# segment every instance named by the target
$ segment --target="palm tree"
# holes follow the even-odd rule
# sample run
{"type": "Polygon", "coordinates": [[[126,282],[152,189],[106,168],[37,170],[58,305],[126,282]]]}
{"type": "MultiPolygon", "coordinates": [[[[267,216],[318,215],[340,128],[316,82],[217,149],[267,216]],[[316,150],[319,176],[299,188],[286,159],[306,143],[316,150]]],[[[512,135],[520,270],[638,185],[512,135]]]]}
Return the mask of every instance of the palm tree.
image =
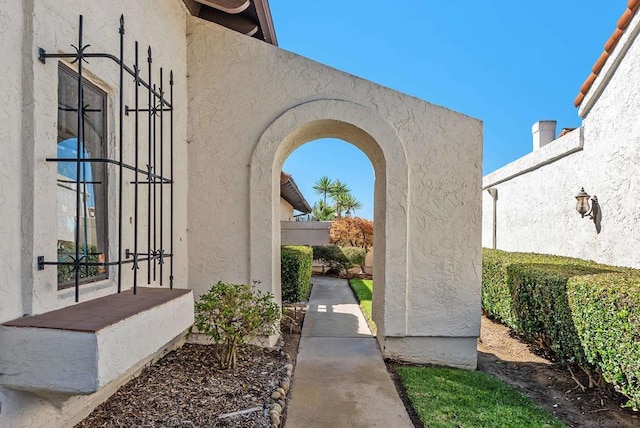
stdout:
{"type": "Polygon", "coordinates": [[[329,193],[332,198],[334,199],[336,216],[341,218],[343,208],[342,201],[347,195],[350,195],[350,190],[348,186],[339,180],[335,180],[333,184],[329,193]]]}
{"type": "Polygon", "coordinates": [[[334,219],[335,213],[333,206],[329,205],[324,205],[323,201],[321,200],[314,204],[312,212],[313,219],[317,221],[329,221],[334,219]]]}
{"type": "Polygon", "coordinates": [[[316,193],[316,194],[323,195],[323,206],[326,207],[327,205],[327,195],[330,194],[332,188],[334,184],[330,178],[326,176],[323,176],[317,181],[313,187],[316,193]]]}
{"type": "Polygon", "coordinates": [[[346,211],[345,216],[349,216],[354,213],[357,209],[361,209],[362,205],[360,201],[355,197],[349,193],[341,198],[341,205],[346,211]]]}

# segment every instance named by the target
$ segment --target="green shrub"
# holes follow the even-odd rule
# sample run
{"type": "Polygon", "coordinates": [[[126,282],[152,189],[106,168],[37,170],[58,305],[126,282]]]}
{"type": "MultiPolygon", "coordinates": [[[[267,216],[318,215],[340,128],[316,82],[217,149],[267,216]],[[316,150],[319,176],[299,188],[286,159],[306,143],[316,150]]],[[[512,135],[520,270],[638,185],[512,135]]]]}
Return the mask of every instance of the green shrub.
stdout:
{"type": "Polygon", "coordinates": [[[567,283],[570,278],[579,275],[593,275],[604,271],[600,268],[568,264],[514,264],[507,267],[508,277],[508,284],[510,289],[514,331],[524,335],[528,340],[542,342],[553,351],[558,359],[564,363],[576,363],[587,369],[586,360],[580,340],[574,326],[570,307],[567,296],[567,283]]]}
{"type": "Polygon", "coordinates": [[[350,269],[359,265],[364,271],[364,265],[366,257],[366,252],[363,248],[357,247],[343,247],[335,245],[330,245],[326,246],[313,246],[313,259],[321,262],[331,270],[335,270],[337,273],[344,272],[348,275],[350,269]]]}
{"type": "Polygon", "coordinates": [[[537,264],[556,265],[571,264],[577,266],[585,266],[589,267],[598,266],[595,262],[565,257],[532,253],[521,253],[487,249],[483,250],[482,269],[482,307],[486,313],[515,330],[518,329],[517,317],[513,313],[512,298],[507,269],[510,265],[521,264],[537,264]]]}
{"type": "Polygon", "coordinates": [[[340,247],[343,253],[347,259],[350,265],[349,269],[356,267],[360,267],[361,270],[364,271],[365,260],[366,258],[366,253],[364,249],[359,247],[340,247]]]}
{"type": "Polygon", "coordinates": [[[349,268],[350,264],[349,260],[340,247],[333,245],[329,245],[327,246],[313,246],[313,259],[319,261],[330,268],[339,272],[349,268]]]}
{"type": "Polygon", "coordinates": [[[195,325],[200,332],[206,335],[217,344],[216,355],[217,361],[223,369],[237,368],[237,347],[261,334],[275,334],[275,324],[280,315],[279,306],[274,302],[272,293],[263,293],[245,284],[234,284],[218,282],[195,303],[195,325]]]}
{"type": "MultiPolygon", "coordinates": [[[[554,352],[561,362],[578,364],[591,376],[596,372],[601,373],[604,380],[630,399],[628,405],[635,408],[640,407],[640,270],[602,265],[590,261],[547,255],[524,253],[514,253],[483,249],[482,304],[485,311],[528,339],[542,342],[554,352]]],[[[590,376],[590,385],[595,382],[590,376]]]]}
{"type": "Polygon", "coordinates": [[[568,286],[568,299],[572,312],[574,325],[588,361],[599,368],[604,379],[630,400],[627,405],[637,410],[640,406],[640,272],[628,270],[620,273],[608,273],[592,276],[583,276],[570,278],[568,286]]]}
{"type": "Polygon", "coordinates": [[[282,300],[285,302],[296,302],[308,299],[311,285],[311,279],[313,264],[313,252],[311,248],[306,246],[282,246],[281,251],[281,270],[282,300]]]}

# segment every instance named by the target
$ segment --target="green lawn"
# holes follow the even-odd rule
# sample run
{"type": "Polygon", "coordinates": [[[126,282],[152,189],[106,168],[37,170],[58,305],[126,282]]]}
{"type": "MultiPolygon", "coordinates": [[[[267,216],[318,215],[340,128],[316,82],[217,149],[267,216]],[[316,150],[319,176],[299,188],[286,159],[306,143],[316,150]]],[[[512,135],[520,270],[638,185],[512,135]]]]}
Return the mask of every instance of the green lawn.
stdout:
{"type": "Polygon", "coordinates": [[[418,367],[398,367],[397,371],[414,409],[426,427],[486,428],[512,427],[516,428],[527,427],[563,427],[564,425],[547,413],[530,399],[496,378],[482,372],[444,368],[418,367]]]}
{"type": "Polygon", "coordinates": [[[373,280],[352,279],[348,282],[356,295],[359,302],[359,306],[365,317],[373,334],[376,335],[376,327],[372,317],[372,294],[373,280]]]}

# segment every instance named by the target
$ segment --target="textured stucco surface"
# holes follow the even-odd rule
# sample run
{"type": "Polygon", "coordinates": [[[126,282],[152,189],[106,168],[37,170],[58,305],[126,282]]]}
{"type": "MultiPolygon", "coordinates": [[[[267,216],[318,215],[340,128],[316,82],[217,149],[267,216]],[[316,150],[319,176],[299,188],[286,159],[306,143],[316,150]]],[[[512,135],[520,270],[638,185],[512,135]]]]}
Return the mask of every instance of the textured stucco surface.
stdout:
{"type": "MultiPolygon", "coordinates": [[[[37,51],[41,46],[48,52],[70,52],[77,43],[78,15],[84,15],[84,43],[91,45],[87,51],[118,54],[119,44],[118,30],[120,15],[125,14],[125,54],[127,64],[132,65],[134,40],[140,41],[141,73],[146,74],[146,49],[149,44],[153,46],[155,80],[160,66],[165,67],[165,86],[168,82],[169,69],[173,69],[175,75],[174,158],[176,175],[175,196],[175,276],[184,288],[188,282],[186,263],[186,73],[185,13],[179,0],[163,2],[161,7],[151,0],[133,2],[113,1],[106,4],[68,0],[29,0],[22,2],[1,2],[0,11],[3,56],[13,61],[3,61],[2,66],[13,79],[3,79],[1,84],[10,102],[3,105],[3,139],[2,174],[0,198],[18,209],[5,212],[6,221],[0,227],[5,229],[0,266],[2,298],[0,304],[0,322],[27,314],[34,315],[73,304],[73,290],[58,291],[55,266],[37,272],[35,258],[44,255],[46,260],[55,260],[57,239],[55,218],[51,217],[56,210],[56,163],[44,161],[48,157],[56,157],[57,85],[58,61],[50,58],[45,65],[37,61],[37,51]]],[[[107,93],[108,150],[110,158],[117,159],[119,69],[115,63],[104,59],[92,59],[84,64],[84,75],[107,93]]],[[[109,260],[116,260],[117,229],[117,169],[109,166],[109,260]]],[[[133,186],[126,184],[133,179],[133,174],[125,175],[123,249],[133,247],[133,186]]],[[[110,268],[110,279],[81,287],[82,300],[115,292],[116,269],[110,268]]],[[[134,163],[133,119],[125,116],[125,162],[134,163]]],[[[140,213],[140,239],[146,247],[146,201],[140,213]]],[[[125,104],[133,105],[133,85],[125,82],[125,104]]],[[[123,271],[123,289],[131,288],[132,272],[127,267],[123,271]]],[[[140,277],[146,278],[146,264],[141,264],[140,277]]],[[[165,206],[169,206],[167,190],[165,206]]]]}
{"type": "Polygon", "coordinates": [[[189,276],[196,293],[201,293],[217,280],[247,282],[260,279],[263,288],[279,296],[279,257],[280,235],[278,184],[280,169],[290,153],[304,143],[323,137],[340,138],[357,146],[368,156],[375,170],[375,205],[376,260],[374,264],[374,313],[384,349],[384,336],[413,337],[474,337],[479,333],[481,198],[481,153],[482,127],[479,121],[371,83],[282,50],[195,19],[188,19],[189,103],[189,229],[200,231],[189,239],[189,276]],[[230,188],[248,199],[226,197],[230,188]]]}
{"type": "MultiPolygon", "coordinates": [[[[640,13],[636,15],[618,46],[581,107],[580,112],[584,117],[582,127],[536,151],[484,177],[483,186],[498,189],[497,214],[497,248],[512,251],[531,251],[583,258],[609,264],[640,267],[640,254],[637,250],[640,237],[640,200],[637,196],[640,192],[640,181],[636,178],[640,160],[640,129],[638,118],[640,111],[640,82],[638,74],[640,67],[640,44],[635,36],[640,28],[640,13]],[[591,220],[581,218],[575,209],[575,196],[582,186],[591,195],[597,195],[602,214],[600,234],[591,220]],[[571,144],[578,149],[556,159],[549,153],[558,153],[571,144]],[[526,172],[533,160],[542,161],[546,159],[539,168],[526,172]],[[581,132],[583,140],[582,144],[576,144],[581,132]],[[500,177],[508,180],[500,183],[500,177]],[[517,172],[525,173],[514,177],[517,172]]],[[[491,248],[492,226],[492,197],[484,190],[483,194],[483,246],[491,248]]]]}
{"type": "MultiPolygon", "coordinates": [[[[175,274],[177,287],[188,287],[186,214],[187,172],[186,115],[187,111],[186,80],[186,26],[184,4],[179,0],[163,1],[145,0],[135,1],[117,0],[106,2],[67,0],[0,0],[0,70],[3,74],[0,84],[5,100],[0,107],[0,121],[2,153],[0,157],[0,204],[3,208],[3,220],[0,224],[0,323],[27,314],[34,315],[74,304],[74,290],[58,290],[56,270],[53,266],[38,272],[35,261],[38,255],[55,261],[57,239],[55,214],[56,208],[56,164],[44,159],[56,156],[58,59],[49,59],[45,65],[37,61],[37,52],[40,47],[51,53],[73,51],[72,44],[77,45],[78,15],[84,15],[84,43],[92,45],[86,51],[118,54],[119,44],[118,26],[121,13],[125,16],[125,54],[127,64],[132,65],[134,41],[139,41],[141,70],[146,77],[146,47],[152,44],[154,59],[154,79],[158,78],[159,66],[164,67],[166,85],[170,68],[174,70],[175,138],[175,274]]],[[[67,397],[48,400],[31,394],[0,387],[0,426],[56,426],[71,401],[78,409],[88,404],[83,397],[67,397]],[[7,422],[9,415],[17,422],[7,422]]],[[[110,157],[117,160],[118,98],[118,66],[106,59],[90,59],[84,65],[84,75],[108,94],[108,148],[110,157]]],[[[115,167],[109,167],[110,259],[114,261],[117,238],[117,176],[115,167]]],[[[116,271],[112,267],[109,279],[82,286],[81,299],[87,300],[115,292],[116,271]]],[[[123,248],[132,248],[133,232],[132,220],[133,186],[125,184],[123,248]]],[[[125,124],[125,162],[133,163],[133,122],[130,115],[125,124]]],[[[133,106],[133,85],[127,78],[124,103],[133,106]]],[[[132,270],[123,269],[123,289],[131,288],[132,270]]],[[[47,353],[37,348],[29,358],[40,359],[47,353]]],[[[146,230],[146,209],[141,211],[141,230],[146,230]]],[[[147,279],[145,266],[141,266],[140,277],[147,279]]],[[[139,237],[146,245],[142,232],[139,237]]],[[[133,178],[128,174],[125,183],[133,178]]]]}
{"type": "MultiPolygon", "coordinates": [[[[93,333],[41,328],[0,327],[0,374],[0,383],[14,388],[52,396],[59,394],[68,394],[62,401],[70,399],[74,394],[91,394],[106,386],[155,353],[179,336],[193,324],[193,293],[187,293],[177,298],[131,317],[93,333]]],[[[24,426],[26,399],[5,403],[4,414],[0,414],[0,422],[13,426],[24,426]]],[[[35,413],[31,417],[40,418],[43,414],[35,413]]],[[[83,399],[77,396],[75,401],[83,399]]]]}
{"type": "Polygon", "coordinates": [[[75,332],[53,329],[0,327],[0,344],[3,350],[0,356],[0,368],[2,372],[0,379],[2,384],[20,389],[33,390],[39,389],[50,392],[83,393],[94,392],[97,384],[98,368],[97,340],[95,334],[75,332]]]}
{"type": "Polygon", "coordinates": [[[0,90],[5,100],[0,104],[0,139],[2,146],[2,154],[0,158],[0,207],[2,207],[2,220],[0,224],[0,234],[2,241],[0,248],[0,317],[0,321],[20,317],[23,313],[23,304],[20,284],[22,280],[21,233],[23,221],[28,221],[21,212],[22,203],[21,188],[24,183],[22,177],[23,150],[21,146],[22,136],[22,109],[27,100],[23,100],[22,76],[23,72],[23,56],[22,49],[24,30],[23,8],[20,2],[12,0],[0,0],[0,50],[4,58],[0,63],[0,72],[3,77],[0,81],[0,90]],[[13,206],[17,209],[6,209],[13,206]]]}
{"type": "Polygon", "coordinates": [[[103,387],[139,362],[171,341],[192,325],[194,321],[193,308],[193,293],[190,292],[182,296],[152,309],[138,314],[124,321],[99,331],[97,337],[98,372],[97,387],[103,387]]]}

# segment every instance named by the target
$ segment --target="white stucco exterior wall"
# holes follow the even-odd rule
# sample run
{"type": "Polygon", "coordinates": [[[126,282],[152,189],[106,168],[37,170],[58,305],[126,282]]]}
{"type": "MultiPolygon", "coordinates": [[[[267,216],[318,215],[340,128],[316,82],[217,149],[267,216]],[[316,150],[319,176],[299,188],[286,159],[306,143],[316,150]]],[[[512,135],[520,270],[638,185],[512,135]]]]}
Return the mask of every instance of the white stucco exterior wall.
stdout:
{"type": "Polygon", "coordinates": [[[0,63],[0,73],[3,77],[0,81],[0,90],[5,100],[0,105],[0,139],[2,150],[0,158],[0,204],[3,214],[0,223],[0,234],[2,241],[0,248],[0,314],[5,320],[19,317],[24,313],[22,294],[19,286],[23,279],[23,256],[20,251],[23,222],[28,222],[19,209],[7,209],[11,207],[22,207],[23,186],[30,186],[23,181],[23,158],[22,135],[23,107],[30,104],[23,97],[23,56],[22,47],[25,34],[25,24],[24,13],[30,13],[28,8],[23,9],[21,2],[7,0],[0,2],[0,50],[4,58],[0,63]]]}
{"type": "MultiPolygon", "coordinates": [[[[454,338],[474,343],[479,332],[480,266],[480,202],[482,125],[479,121],[382,87],[214,25],[190,18],[188,22],[190,179],[189,186],[189,229],[200,231],[189,239],[190,281],[196,292],[201,293],[217,280],[245,283],[260,279],[264,287],[279,296],[279,229],[278,178],[286,157],[301,144],[322,137],[337,137],[353,143],[367,154],[376,171],[375,198],[376,250],[374,311],[387,355],[402,356],[404,351],[383,337],[418,338],[424,361],[445,362],[446,358],[436,358],[428,338],[454,338]],[[230,187],[239,194],[249,194],[250,200],[226,198],[230,187]]],[[[475,366],[475,356],[465,351],[462,366],[475,366]]]]}
{"type": "MultiPolygon", "coordinates": [[[[636,14],[578,111],[583,118],[582,128],[574,131],[484,177],[483,188],[497,188],[497,248],[510,251],[528,251],[561,255],[593,260],[607,264],[640,267],[640,254],[637,250],[640,239],[640,230],[637,226],[640,221],[640,181],[636,178],[640,159],[640,44],[636,38],[640,28],[640,14],[636,14]],[[597,195],[602,214],[600,234],[591,220],[581,218],[575,209],[576,196],[582,187],[592,196],[597,195]]],[[[483,246],[492,247],[492,201],[486,189],[483,193],[483,246]]]]}
{"type": "MultiPolygon", "coordinates": [[[[33,170],[24,169],[23,174],[34,187],[31,192],[26,192],[24,210],[29,213],[28,204],[32,204],[33,221],[22,227],[23,258],[29,266],[24,275],[34,278],[23,282],[29,290],[23,290],[24,313],[38,314],[74,303],[74,290],[58,291],[55,267],[48,267],[41,271],[35,270],[35,258],[43,254],[46,260],[56,260],[56,228],[51,226],[51,215],[56,209],[56,182],[57,166],[55,162],[46,162],[44,158],[56,156],[56,141],[58,61],[50,58],[44,65],[37,61],[37,51],[41,46],[48,52],[70,52],[77,43],[78,15],[84,15],[84,43],[91,44],[90,51],[118,54],[119,46],[118,26],[121,13],[125,18],[125,56],[127,64],[134,64],[134,41],[139,41],[141,72],[143,77],[147,74],[146,55],[147,46],[151,45],[153,50],[153,77],[158,84],[160,66],[164,67],[165,83],[168,89],[169,70],[174,69],[174,125],[175,215],[174,219],[175,275],[183,288],[187,286],[186,251],[186,115],[187,111],[186,86],[186,61],[185,12],[179,0],[164,2],[161,8],[151,0],[137,2],[113,1],[106,6],[96,2],[78,2],[74,0],[29,0],[25,4],[33,3],[33,27],[29,45],[24,47],[27,75],[32,72],[32,78],[25,83],[34,99],[32,115],[24,118],[24,134],[33,129],[33,136],[26,135],[23,139],[27,151],[32,157],[26,160],[26,165],[33,164],[33,170]]],[[[119,69],[114,62],[104,59],[91,59],[83,68],[83,75],[107,93],[107,124],[109,157],[117,160],[119,69]]],[[[117,260],[117,169],[111,166],[108,170],[109,192],[109,259],[117,260]]],[[[133,248],[133,186],[127,183],[133,180],[133,174],[125,174],[123,249],[133,248]]],[[[82,300],[115,292],[116,269],[110,268],[110,279],[81,287],[82,300]]],[[[125,116],[124,162],[134,164],[134,138],[133,116],[125,116]]],[[[139,248],[146,248],[146,190],[140,189],[139,248]]],[[[125,79],[125,105],[133,106],[134,88],[129,79],[125,79]]],[[[125,268],[123,272],[123,290],[132,287],[132,271],[125,268]]],[[[142,263],[138,277],[146,279],[146,264],[142,263]]],[[[141,134],[146,135],[146,122],[141,115],[141,134]]],[[[168,144],[165,144],[165,162],[168,157],[168,144]]],[[[169,202],[167,190],[165,194],[165,207],[169,202]]],[[[141,145],[147,143],[142,136],[141,145]]],[[[165,174],[169,167],[165,163],[165,174]]],[[[168,226],[165,231],[168,238],[168,226]]]]}
{"type": "MultiPolygon", "coordinates": [[[[0,204],[3,208],[3,220],[0,224],[0,323],[28,314],[35,315],[74,304],[73,289],[58,290],[56,268],[49,266],[39,272],[36,267],[36,256],[44,256],[48,260],[56,260],[56,163],[44,161],[47,157],[56,158],[58,59],[48,59],[45,65],[37,61],[38,48],[42,47],[49,53],[73,52],[72,44],[77,46],[78,16],[84,15],[84,43],[89,45],[88,52],[106,52],[118,55],[119,45],[118,27],[121,13],[125,18],[125,53],[127,65],[133,65],[133,41],[139,41],[141,69],[146,80],[146,47],[151,44],[153,51],[154,78],[158,79],[159,66],[164,67],[165,84],[168,89],[169,70],[174,70],[174,126],[175,204],[174,241],[176,287],[188,287],[187,253],[187,163],[186,118],[187,112],[186,11],[181,0],[159,2],[152,0],[115,0],[106,2],[67,0],[0,0],[0,69],[3,73],[0,85],[5,100],[0,107],[0,141],[2,153],[0,157],[0,204]]],[[[51,427],[63,420],[68,402],[73,402],[76,409],[88,406],[84,398],[67,397],[50,401],[29,393],[10,390],[0,386],[0,426],[51,427]],[[13,419],[7,423],[9,413],[13,419]]],[[[84,64],[84,75],[108,94],[108,156],[117,160],[119,68],[111,60],[93,58],[84,64]]],[[[115,166],[108,171],[109,189],[109,238],[110,260],[116,260],[117,226],[117,176],[115,166]]],[[[81,286],[81,297],[83,301],[116,292],[116,270],[111,268],[110,279],[81,286]]],[[[132,247],[133,186],[125,184],[123,249],[132,247]]],[[[130,115],[125,126],[125,162],[133,163],[133,121],[130,115]]],[[[133,85],[127,77],[125,103],[133,106],[133,85]]],[[[131,269],[123,268],[123,289],[132,287],[131,269]]],[[[146,210],[142,209],[140,230],[146,232],[146,210]]],[[[145,266],[141,266],[139,277],[146,279],[145,266]]],[[[125,175],[126,184],[133,175],[125,175]]],[[[140,232],[141,242],[147,242],[140,232]]],[[[165,280],[168,285],[168,268],[165,280]]]]}

